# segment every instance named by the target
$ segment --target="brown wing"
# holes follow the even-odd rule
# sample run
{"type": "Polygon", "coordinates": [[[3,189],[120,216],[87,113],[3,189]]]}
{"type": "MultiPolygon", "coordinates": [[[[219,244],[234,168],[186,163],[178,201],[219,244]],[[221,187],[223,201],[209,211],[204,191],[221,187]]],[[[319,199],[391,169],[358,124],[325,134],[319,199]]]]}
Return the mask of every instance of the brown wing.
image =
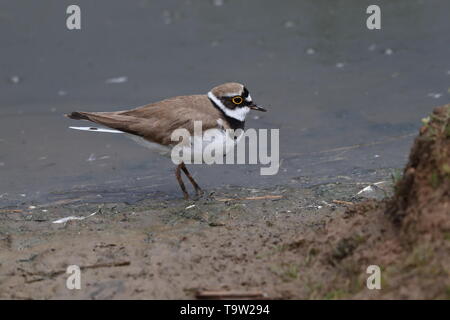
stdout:
{"type": "Polygon", "coordinates": [[[115,112],[74,112],[68,116],[73,119],[89,120],[96,123],[112,128],[140,136],[150,141],[166,145],[173,143],[170,138],[171,133],[176,129],[183,128],[187,129],[192,135],[194,131],[194,121],[202,121],[202,126],[203,130],[218,127],[217,120],[223,118],[222,113],[214,107],[206,95],[194,95],[192,96],[182,96],[168,99],[141,107],[135,109],[115,112]]]}

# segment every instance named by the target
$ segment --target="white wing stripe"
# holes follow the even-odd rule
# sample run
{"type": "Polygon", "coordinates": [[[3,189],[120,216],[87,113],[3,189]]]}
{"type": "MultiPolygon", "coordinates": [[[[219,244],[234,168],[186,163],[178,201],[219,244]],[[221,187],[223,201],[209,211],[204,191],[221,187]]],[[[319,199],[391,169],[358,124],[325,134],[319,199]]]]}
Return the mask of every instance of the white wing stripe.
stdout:
{"type": "Polygon", "coordinates": [[[125,133],[122,131],[111,129],[102,128],[90,127],[72,127],[72,126],[68,128],[78,130],[84,131],[97,132],[114,133],[125,133]]]}

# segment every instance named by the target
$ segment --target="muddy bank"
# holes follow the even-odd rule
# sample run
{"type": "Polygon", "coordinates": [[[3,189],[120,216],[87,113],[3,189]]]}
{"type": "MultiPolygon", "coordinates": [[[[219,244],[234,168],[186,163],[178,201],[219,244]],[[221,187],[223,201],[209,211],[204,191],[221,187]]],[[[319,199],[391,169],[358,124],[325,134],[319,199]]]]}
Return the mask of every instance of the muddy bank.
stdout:
{"type": "Polygon", "coordinates": [[[198,291],[207,290],[231,290],[260,292],[269,298],[294,298],[319,297],[302,276],[306,264],[311,263],[312,256],[299,256],[292,248],[299,235],[311,230],[321,230],[328,219],[344,211],[345,203],[361,199],[354,196],[363,186],[353,183],[322,184],[313,188],[301,189],[280,186],[270,189],[246,189],[232,188],[218,191],[199,201],[191,202],[178,199],[156,201],[152,199],[141,201],[133,205],[121,203],[98,204],[81,202],[77,203],[49,205],[18,211],[1,212],[0,298],[83,298],[87,299],[116,298],[195,298],[198,291]],[[82,289],[73,291],[66,289],[66,267],[75,264],[82,268],[82,289]],[[83,220],[73,220],[58,224],[52,222],[68,216],[84,217],[96,213],[83,220]]]}

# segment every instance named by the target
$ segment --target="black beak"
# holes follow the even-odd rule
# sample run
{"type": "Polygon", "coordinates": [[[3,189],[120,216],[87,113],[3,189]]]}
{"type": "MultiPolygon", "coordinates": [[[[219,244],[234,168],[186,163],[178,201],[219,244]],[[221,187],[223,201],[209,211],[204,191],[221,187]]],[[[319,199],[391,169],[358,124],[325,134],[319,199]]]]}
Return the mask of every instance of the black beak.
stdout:
{"type": "Polygon", "coordinates": [[[262,107],[258,106],[255,104],[251,104],[249,107],[250,109],[264,112],[267,112],[267,110],[262,107]]]}

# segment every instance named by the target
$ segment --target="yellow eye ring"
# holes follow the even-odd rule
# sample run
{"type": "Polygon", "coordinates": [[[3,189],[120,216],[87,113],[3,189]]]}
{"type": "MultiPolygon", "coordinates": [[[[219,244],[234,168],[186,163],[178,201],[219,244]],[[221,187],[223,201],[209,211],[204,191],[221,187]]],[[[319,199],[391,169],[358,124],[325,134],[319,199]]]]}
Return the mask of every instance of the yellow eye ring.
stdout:
{"type": "Polygon", "coordinates": [[[241,104],[243,102],[243,98],[239,96],[236,96],[232,98],[232,102],[237,105],[241,104]]]}

